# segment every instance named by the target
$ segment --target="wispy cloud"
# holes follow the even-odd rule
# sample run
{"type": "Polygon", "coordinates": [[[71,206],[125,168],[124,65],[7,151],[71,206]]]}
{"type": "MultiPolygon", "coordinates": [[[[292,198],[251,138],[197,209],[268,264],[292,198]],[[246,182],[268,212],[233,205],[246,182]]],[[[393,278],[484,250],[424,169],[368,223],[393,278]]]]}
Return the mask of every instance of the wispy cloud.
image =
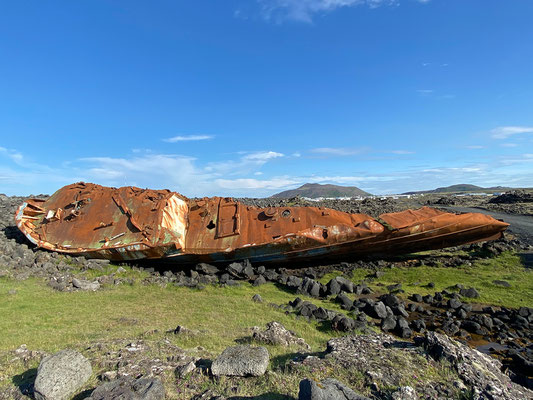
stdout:
{"type": "Polygon", "coordinates": [[[525,154],[510,156],[499,157],[499,163],[506,166],[518,164],[529,163],[533,162],[533,154],[529,153],[525,153],[525,154]]]}
{"type": "Polygon", "coordinates": [[[465,146],[465,148],[474,150],[479,149],[483,149],[487,146],[479,145],[469,145],[465,146]]]}
{"type": "Polygon", "coordinates": [[[271,159],[282,157],[284,156],[284,154],[272,151],[267,151],[263,152],[258,152],[247,154],[241,158],[246,161],[254,161],[261,162],[259,163],[265,162],[271,159]]]}
{"type": "Polygon", "coordinates": [[[419,89],[418,88],[417,93],[424,96],[430,95],[434,93],[434,90],[428,89],[419,89]]]}
{"type": "Polygon", "coordinates": [[[309,150],[313,153],[329,156],[346,156],[362,154],[368,150],[367,148],[338,148],[323,147],[319,148],[316,148],[309,150]]]}
{"type": "Polygon", "coordinates": [[[251,173],[272,160],[286,156],[284,154],[272,151],[260,151],[256,152],[243,152],[238,160],[227,160],[215,162],[209,162],[205,168],[207,172],[225,176],[231,175],[234,176],[251,173]]]}
{"type": "Polygon", "coordinates": [[[84,158],[79,160],[83,168],[84,180],[92,181],[113,186],[130,185],[145,187],[151,187],[163,184],[176,190],[188,192],[190,190],[194,193],[197,188],[206,188],[210,175],[196,166],[194,158],[179,155],[159,154],[145,154],[140,156],[135,156],[130,158],[96,157],[84,158]]]}
{"type": "Polygon", "coordinates": [[[367,6],[371,8],[375,8],[385,5],[397,5],[400,0],[258,0],[262,7],[263,15],[265,19],[277,22],[281,22],[285,20],[290,20],[311,23],[314,15],[324,13],[331,12],[337,9],[358,6],[367,6]]]}
{"type": "Polygon", "coordinates": [[[215,136],[209,135],[187,135],[183,136],[176,136],[169,138],[163,139],[164,142],[172,143],[184,141],[196,141],[209,140],[213,138],[215,136]]]}
{"type": "Polygon", "coordinates": [[[297,179],[288,177],[276,177],[271,179],[260,180],[251,178],[242,178],[230,180],[226,179],[218,179],[214,182],[221,188],[234,190],[237,189],[246,189],[250,190],[261,189],[281,189],[293,185],[300,183],[297,179]]]}
{"type": "Polygon", "coordinates": [[[393,150],[389,153],[400,155],[406,155],[413,154],[416,152],[405,150],[393,150]]]}
{"type": "Polygon", "coordinates": [[[521,126],[501,126],[503,127],[498,127],[491,130],[491,134],[494,139],[505,139],[511,136],[518,134],[529,133],[533,133],[533,127],[521,126]]]}
{"type": "MultiPolygon", "coordinates": [[[[293,188],[308,182],[317,183],[330,183],[359,187],[369,192],[378,194],[427,189],[459,183],[471,183],[483,186],[506,185],[528,187],[533,185],[533,178],[530,171],[533,164],[532,152],[517,154],[501,154],[483,162],[471,157],[467,161],[461,160],[440,164],[430,161],[422,165],[402,162],[412,157],[395,157],[400,161],[383,168],[369,168],[370,164],[364,164],[364,157],[359,157],[336,170],[325,159],[306,164],[308,157],[296,158],[271,150],[232,154],[233,159],[224,160],[216,163],[177,154],[159,154],[155,152],[142,150],[117,157],[91,157],[73,160],[51,166],[31,161],[25,153],[0,147],[0,189],[10,194],[21,195],[33,193],[50,193],[66,184],[82,180],[110,186],[130,185],[158,189],[166,188],[180,192],[187,196],[268,196],[277,191],[293,188]],[[265,165],[278,162],[278,160],[304,164],[277,174],[278,168],[266,169],[265,165]],[[321,171],[331,171],[322,175],[321,171]],[[371,169],[373,174],[366,174],[371,169]]],[[[319,148],[317,154],[325,154],[333,156],[359,154],[367,149],[333,148],[319,148]]],[[[409,153],[406,149],[391,150],[400,154],[409,153]]]]}
{"type": "Polygon", "coordinates": [[[0,147],[0,155],[2,155],[6,156],[10,159],[18,164],[23,161],[23,157],[21,153],[15,150],[9,149],[2,147],[0,147]]]}

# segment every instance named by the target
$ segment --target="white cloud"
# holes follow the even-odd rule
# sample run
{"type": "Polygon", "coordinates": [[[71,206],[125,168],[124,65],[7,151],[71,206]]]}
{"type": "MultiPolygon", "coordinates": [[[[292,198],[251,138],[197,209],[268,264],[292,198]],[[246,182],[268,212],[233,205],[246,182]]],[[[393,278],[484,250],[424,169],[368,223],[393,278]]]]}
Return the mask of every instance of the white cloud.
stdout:
{"type": "MultiPolygon", "coordinates": [[[[533,176],[530,171],[533,164],[533,152],[514,155],[503,155],[491,158],[490,162],[483,163],[473,161],[469,163],[459,161],[440,165],[432,162],[411,167],[404,161],[377,170],[363,159],[338,167],[323,160],[309,162],[303,157],[301,165],[281,176],[262,166],[286,157],[294,164],[296,160],[274,151],[245,152],[235,155],[235,159],[212,163],[181,155],[152,153],[148,151],[128,154],[123,157],[92,157],[56,163],[53,167],[29,161],[26,154],[0,147],[0,191],[15,195],[50,193],[64,185],[81,180],[111,186],[130,185],[158,189],[167,188],[189,196],[265,196],[306,183],[331,183],[350,186],[357,186],[372,193],[378,194],[427,189],[459,183],[470,183],[482,186],[506,185],[528,187],[533,185],[533,176]],[[372,175],[352,170],[359,167],[359,171],[372,170],[372,175]]],[[[359,153],[362,149],[320,148],[334,154],[359,153]]],[[[402,153],[407,150],[394,150],[402,153]]]]}
{"type": "Polygon", "coordinates": [[[464,146],[468,149],[483,149],[487,147],[480,145],[467,145],[469,146],[464,146]]]}
{"type": "Polygon", "coordinates": [[[450,167],[430,168],[422,169],[421,172],[425,172],[438,173],[447,174],[453,172],[460,172],[464,173],[479,172],[485,169],[485,167],[483,166],[469,166],[467,167],[450,167]]]}
{"type": "Polygon", "coordinates": [[[533,162],[533,154],[526,153],[526,154],[519,155],[513,156],[503,156],[499,158],[499,163],[503,165],[508,166],[517,164],[528,163],[533,162]]]}
{"type": "Polygon", "coordinates": [[[209,135],[187,135],[185,136],[176,136],[169,138],[163,139],[163,141],[170,143],[172,143],[184,141],[194,141],[209,140],[213,138],[215,136],[209,135]]]}
{"type": "Polygon", "coordinates": [[[205,171],[219,175],[240,175],[250,173],[264,165],[268,162],[275,159],[285,157],[284,154],[272,151],[262,151],[258,152],[242,152],[239,160],[229,160],[217,162],[209,162],[205,168],[205,171]]]}
{"type": "Polygon", "coordinates": [[[515,143],[504,143],[500,145],[503,147],[510,147],[508,148],[516,147],[519,145],[515,143]]]}
{"type": "Polygon", "coordinates": [[[421,95],[429,95],[435,92],[433,91],[435,90],[425,89],[420,89],[416,91],[421,95]]]}
{"type": "Polygon", "coordinates": [[[271,151],[268,151],[264,152],[258,152],[247,154],[241,158],[246,161],[250,161],[265,162],[271,159],[282,157],[284,156],[284,154],[276,152],[271,151]]]}
{"type": "Polygon", "coordinates": [[[314,153],[332,156],[345,156],[356,155],[361,154],[368,150],[367,148],[337,148],[324,147],[320,148],[316,148],[309,150],[314,153]]]}
{"type": "Polygon", "coordinates": [[[18,164],[20,164],[23,160],[23,155],[19,152],[15,150],[9,149],[2,147],[0,147],[0,154],[5,156],[7,157],[18,164]]]}
{"type": "Polygon", "coordinates": [[[83,169],[84,180],[95,182],[106,185],[116,186],[129,185],[142,187],[159,188],[165,187],[182,192],[189,195],[195,195],[208,188],[208,183],[211,177],[196,166],[194,158],[177,155],[152,154],[128,158],[96,157],[80,159],[83,169]]]}
{"type": "Polygon", "coordinates": [[[519,126],[504,126],[495,128],[490,131],[494,139],[505,139],[513,135],[525,133],[533,133],[533,127],[519,126]]]}
{"type": "Polygon", "coordinates": [[[394,5],[398,4],[399,0],[257,0],[262,6],[263,15],[265,19],[279,22],[288,19],[308,23],[312,22],[313,16],[317,14],[330,12],[340,8],[351,7],[365,5],[371,8],[375,8],[384,5],[394,5]]]}
{"type": "Polygon", "coordinates": [[[261,180],[249,178],[242,178],[230,180],[226,179],[218,179],[214,182],[221,188],[234,190],[235,189],[250,189],[254,190],[259,189],[278,189],[285,188],[291,185],[298,184],[300,181],[294,178],[284,177],[274,177],[276,178],[261,180]]]}
{"type": "Polygon", "coordinates": [[[389,153],[400,155],[406,155],[413,154],[416,152],[405,150],[393,150],[389,153]]]}

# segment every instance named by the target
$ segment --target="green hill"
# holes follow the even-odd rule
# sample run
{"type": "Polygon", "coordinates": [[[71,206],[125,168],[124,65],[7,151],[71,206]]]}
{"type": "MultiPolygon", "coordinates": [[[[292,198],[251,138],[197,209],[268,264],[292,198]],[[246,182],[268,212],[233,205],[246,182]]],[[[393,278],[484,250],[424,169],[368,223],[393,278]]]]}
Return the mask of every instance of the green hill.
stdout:
{"type": "Polygon", "coordinates": [[[279,198],[289,198],[298,196],[310,198],[318,198],[322,197],[326,198],[343,197],[364,197],[372,195],[356,187],[350,187],[327,184],[314,184],[308,183],[296,189],[284,191],[273,195],[270,197],[279,198]]]}
{"type": "Polygon", "coordinates": [[[406,195],[411,194],[420,194],[443,193],[482,193],[486,192],[488,193],[506,191],[511,189],[511,188],[500,186],[485,188],[476,185],[466,184],[458,184],[445,187],[440,187],[432,190],[420,191],[415,191],[402,193],[406,195]]]}

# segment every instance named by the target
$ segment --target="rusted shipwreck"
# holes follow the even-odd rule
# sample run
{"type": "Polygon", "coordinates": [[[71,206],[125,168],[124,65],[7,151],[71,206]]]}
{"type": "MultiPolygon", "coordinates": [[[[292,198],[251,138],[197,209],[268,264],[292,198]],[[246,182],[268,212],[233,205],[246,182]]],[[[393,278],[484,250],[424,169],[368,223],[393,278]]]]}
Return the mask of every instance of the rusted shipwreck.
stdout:
{"type": "Polygon", "coordinates": [[[500,238],[508,224],[479,213],[451,214],[427,207],[395,213],[382,214],[377,219],[365,214],[352,214],[321,207],[280,207],[260,208],[246,205],[233,199],[217,197],[198,199],[190,199],[170,190],[154,190],[131,187],[111,188],[89,183],[80,182],[63,187],[46,200],[36,198],[26,200],[18,209],[15,217],[17,225],[30,241],[42,248],[67,254],[114,260],[167,259],[183,263],[228,261],[247,258],[254,262],[304,260],[324,256],[340,256],[391,255],[446,247],[500,238]]]}

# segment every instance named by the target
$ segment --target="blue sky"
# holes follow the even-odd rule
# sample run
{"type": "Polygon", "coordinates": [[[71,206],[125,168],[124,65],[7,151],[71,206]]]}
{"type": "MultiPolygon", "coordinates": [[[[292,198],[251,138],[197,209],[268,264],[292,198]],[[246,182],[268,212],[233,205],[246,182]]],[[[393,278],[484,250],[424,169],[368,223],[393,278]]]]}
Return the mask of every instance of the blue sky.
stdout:
{"type": "Polygon", "coordinates": [[[114,186],[132,185],[175,190],[189,196],[265,196],[309,182],[356,186],[376,194],[396,193],[461,183],[533,187],[533,0],[172,0],[142,1],[130,0],[30,1],[3,2],[0,11],[0,192],[12,195],[51,193],[66,184],[81,180],[114,186]]]}

